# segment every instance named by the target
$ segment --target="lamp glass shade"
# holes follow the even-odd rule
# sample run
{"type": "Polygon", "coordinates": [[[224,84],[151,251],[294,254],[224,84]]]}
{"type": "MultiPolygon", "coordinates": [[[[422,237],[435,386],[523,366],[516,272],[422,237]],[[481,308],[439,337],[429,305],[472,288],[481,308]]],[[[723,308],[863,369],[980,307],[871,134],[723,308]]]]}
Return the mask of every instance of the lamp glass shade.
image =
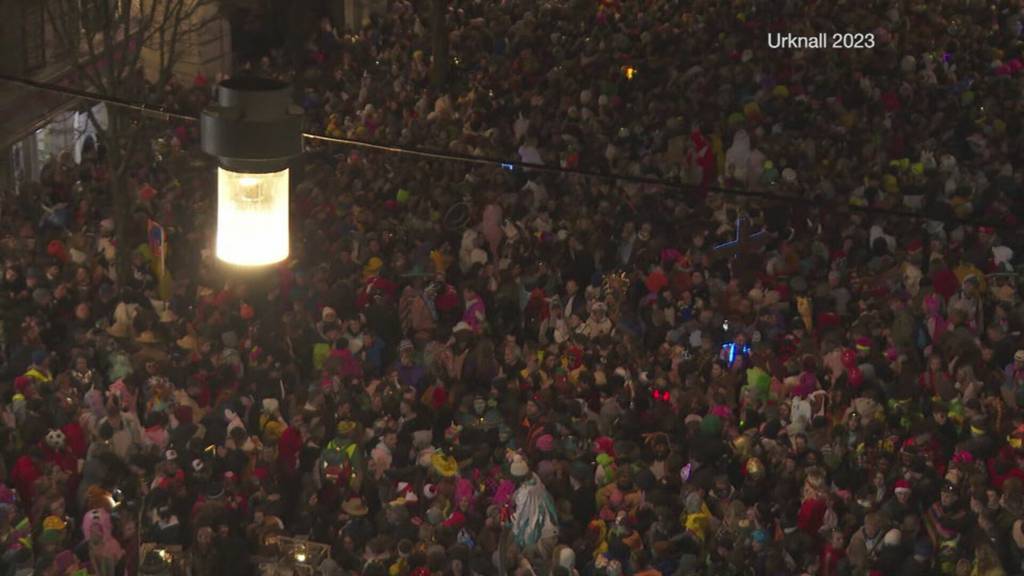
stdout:
{"type": "Polygon", "coordinates": [[[240,266],[264,266],[282,261],[289,256],[289,170],[259,174],[241,173],[218,168],[218,217],[216,239],[216,257],[227,263],[240,266]]]}

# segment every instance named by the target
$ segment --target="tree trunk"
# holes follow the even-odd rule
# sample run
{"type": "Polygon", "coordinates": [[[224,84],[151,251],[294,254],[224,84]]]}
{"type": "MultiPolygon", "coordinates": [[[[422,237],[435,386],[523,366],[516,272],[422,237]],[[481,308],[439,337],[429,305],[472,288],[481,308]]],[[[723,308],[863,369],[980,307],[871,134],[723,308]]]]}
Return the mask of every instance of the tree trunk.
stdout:
{"type": "Polygon", "coordinates": [[[327,13],[335,29],[339,34],[343,34],[347,32],[346,3],[344,0],[336,0],[327,4],[327,13]]]}
{"type": "Polygon", "coordinates": [[[446,14],[447,0],[431,0],[430,13],[430,21],[432,40],[432,48],[433,58],[431,70],[431,75],[433,87],[438,90],[442,90],[447,86],[449,69],[449,35],[446,23],[446,14]]]}
{"type": "Polygon", "coordinates": [[[110,171],[110,192],[113,205],[113,216],[115,228],[115,269],[117,286],[123,288],[129,279],[132,247],[131,238],[133,192],[125,182],[128,158],[131,152],[121,148],[126,145],[128,119],[124,117],[123,111],[115,107],[108,107],[108,159],[110,171]]]}

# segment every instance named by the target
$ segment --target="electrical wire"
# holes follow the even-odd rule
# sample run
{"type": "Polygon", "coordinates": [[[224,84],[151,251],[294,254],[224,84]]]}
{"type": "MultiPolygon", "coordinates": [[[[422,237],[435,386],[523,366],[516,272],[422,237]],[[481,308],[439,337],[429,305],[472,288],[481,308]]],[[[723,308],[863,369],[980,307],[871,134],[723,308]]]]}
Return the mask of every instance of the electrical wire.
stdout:
{"type": "MultiPolygon", "coordinates": [[[[363,140],[335,137],[305,132],[301,136],[310,140],[429,159],[498,166],[539,173],[547,173],[616,181],[653,186],[684,192],[705,194],[709,193],[805,206],[812,202],[807,198],[781,195],[769,192],[717,186],[705,186],[673,182],[657,178],[603,172],[530,163],[520,161],[436,151],[407,146],[375,143],[363,140]]],[[[57,93],[125,108],[167,120],[171,119],[198,122],[197,116],[170,111],[165,108],[45,82],[41,82],[0,73],[0,80],[39,90],[57,93]]],[[[1016,232],[1019,228],[1001,223],[984,222],[974,218],[956,219],[952,220],[912,211],[847,204],[839,204],[831,208],[838,212],[848,212],[957,225],[970,225],[1012,232],[1016,232]]]]}
{"type": "Polygon", "coordinates": [[[104,103],[153,115],[165,119],[174,119],[192,121],[198,121],[198,117],[169,111],[161,107],[155,107],[142,103],[90,92],[56,84],[38,81],[4,74],[0,74],[0,81],[11,83],[35,89],[104,103]]]}

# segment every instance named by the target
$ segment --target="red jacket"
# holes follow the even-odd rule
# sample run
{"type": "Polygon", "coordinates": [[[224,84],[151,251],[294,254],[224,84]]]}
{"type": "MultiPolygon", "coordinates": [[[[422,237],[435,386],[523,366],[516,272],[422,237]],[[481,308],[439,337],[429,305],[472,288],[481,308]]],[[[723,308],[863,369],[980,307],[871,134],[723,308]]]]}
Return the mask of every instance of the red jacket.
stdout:
{"type": "Polygon", "coordinates": [[[302,439],[300,433],[294,427],[288,427],[282,434],[278,442],[278,462],[284,472],[289,474],[293,474],[297,473],[299,466],[299,458],[302,448],[302,439]]]}
{"type": "Polygon", "coordinates": [[[56,465],[64,471],[73,476],[78,473],[77,466],[77,459],[69,449],[61,450],[55,450],[45,445],[42,449],[44,454],[44,458],[49,462],[56,465]]]}
{"type": "Polygon", "coordinates": [[[72,455],[77,459],[84,459],[86,455],[88,447],[88,442],[80,424],[76,421],[72,421],[61,428],[66,438],[66,443],[72,455]]]}
{"type": "Polygon", "coordinates": [[[21,499],[25,502],[27,507],[31,507],[32,499],[34,495],[33,488],[35,481],[42,475],[29,456],[23,455],[17,459],[10,475],[11,483],[18,493],[21,499]]]}
{"type": "Polygon", "coordinates": [[[819,499],[806,499],[802,504],[799,511],[797,520],[799,529],[812,536],[816,536],[824,522],[824,517],[827,510],[826,501],[819,499]]]}
{"type": "MultiPolygon", "coordinates": [[[[990,479],[991,486],[997,490],[1001,490],[1004,483],[1011,478],[1017,478],[1024,483],[1024,471],[1015,465],[1001,474],[997,471],[996,462],[996,458],[989,458],[986,464],[990,479]]],[[[1014,455],[1009,447],[1005,446],[999,456],[1009,462],[1015,462],[1014,455]]]]}

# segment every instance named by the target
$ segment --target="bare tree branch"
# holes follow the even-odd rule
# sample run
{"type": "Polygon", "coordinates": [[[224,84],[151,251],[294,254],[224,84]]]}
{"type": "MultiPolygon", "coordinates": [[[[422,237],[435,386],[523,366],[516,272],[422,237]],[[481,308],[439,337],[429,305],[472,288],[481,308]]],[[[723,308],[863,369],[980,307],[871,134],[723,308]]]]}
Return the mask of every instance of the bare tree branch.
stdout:
{"type": "MultiPolygon", "coordinates": [[[[203,11],[214,5],[214,0],[27,0],[42,2],[57,43],[77,70],[73,77],[76,86],[106,95],[133,100],[144,98],[147,87],[161,94],[174,75],[175,68],[182,56],[183,36],[200,32],[212,21],[203,11]],[[152,84],[138,81],[140,67],[149,57],[153,57],[152,84]]],[[[108,108],[109,122],[106,128],[101,125],[90,107],[86,112],[97,133],[97,137],[105,143],[112,178],[110,184],[114,199],[115,224],[119,249],[117,265],[119,282],[126,277],[130,243],[134,241],[130,218],[134,197],[125,176],[139,154],[147,154],[146,140],[148,135],[143,119],[120,109],[108,108]]]]}

